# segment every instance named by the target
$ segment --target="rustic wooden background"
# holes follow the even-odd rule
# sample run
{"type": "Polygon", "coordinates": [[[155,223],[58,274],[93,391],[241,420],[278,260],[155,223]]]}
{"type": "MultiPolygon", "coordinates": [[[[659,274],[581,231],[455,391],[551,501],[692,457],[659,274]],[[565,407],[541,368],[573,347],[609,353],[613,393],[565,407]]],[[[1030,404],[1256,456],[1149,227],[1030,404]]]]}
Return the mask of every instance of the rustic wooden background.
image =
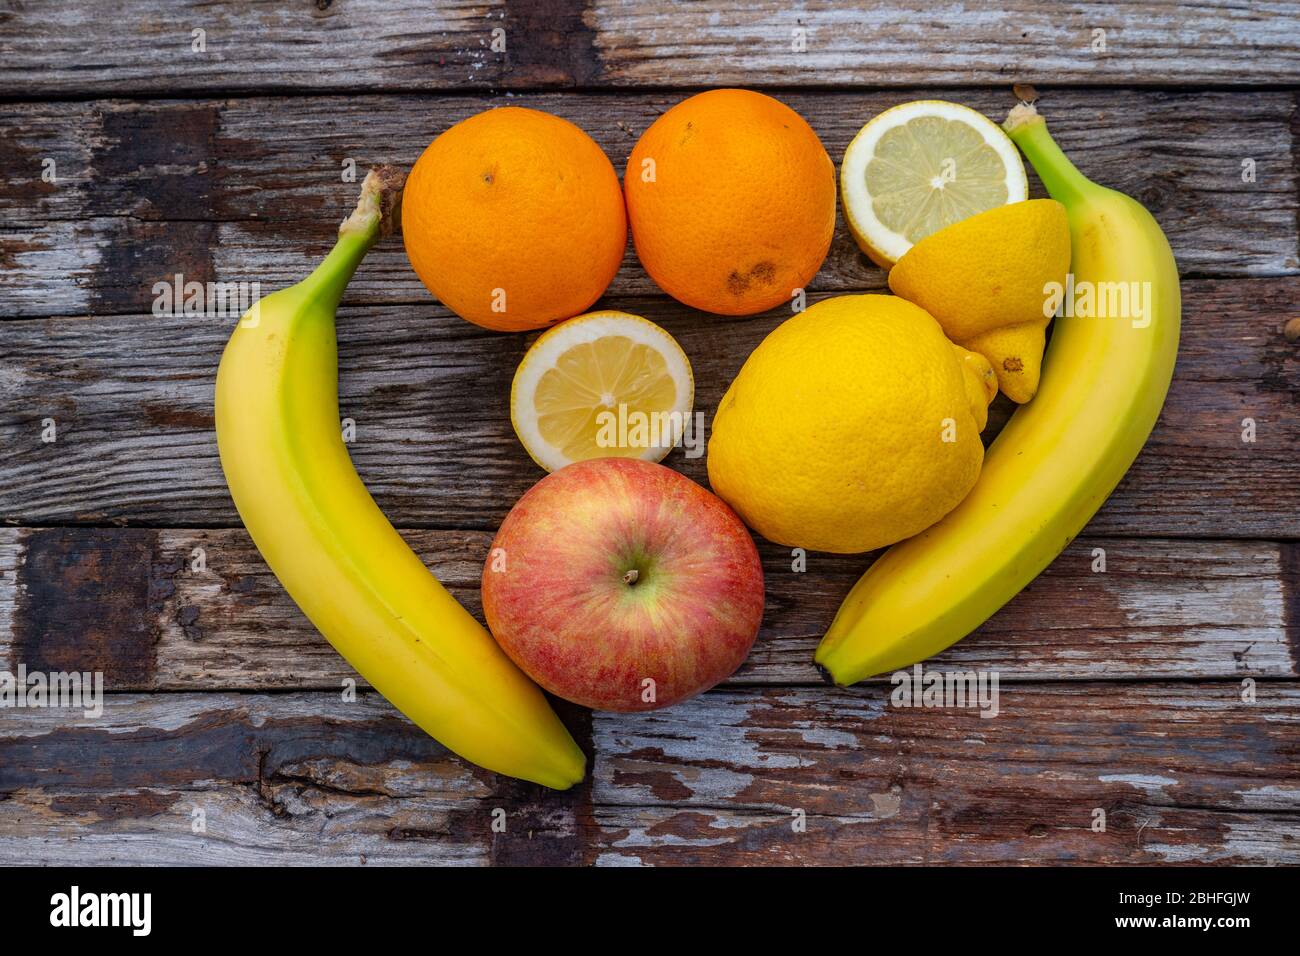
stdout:
{"type": "MultiPolygon", "coordinates": [[[[980,863],[1300,863],[1300,483],[1297,345],[1282,334],[1300,299],[1297,172],[1300,6],[1294,3],[884,2],[383,2],[376,0],[265,2],[6,0],[0,13],[0,670],[102,670],[112,695],[100,720],[60,710],[0,710],[0,863],[980,863]],[[769,607],[752,660],[720,689],[665,712],[632,717],[561,710],[591,759],[588,782],[563,795],[491,775],[455,759],[369,691],[345,704],[339,685],[351,673],[282,593],[241,528],[221,477],[213,432],[213,376],[231,321],[151,316],[152,286],[180,271],[189,280],[260,281],[266,291],[300,278],[327,249],[356,189],[340,179],[344,161],[411,163],[437,132],[485,107],[508,102],[554,111],[586,128],[622,170],[633,142],[655,116],[693,90],[726,84],[766,88],[805,115],[837,162],[853,132],[883,107],[919,97],[953,98],[1001,119],[1014,81],[1035,83],[1057,138],[1087,174],[1138,197],[1166,228],[1183,272],[1184,334],[1176,376],[1161,422],[1134,468],[1082,537],[1008,609],[934,663],[999,670],[1002,714],[890,708],[885,681],[837,691],[819,683],[811,650],[868,557],[811,556],[807,574],[791,573],[787,551],[764,545],[769,607]],[[1090,572],[1095,547],[1107,550],[1108,572],[1090,572]],[[44,418],[56,419],[57,442],[40,441],[44,418]],[[1107,811],[1106,832],[1091,831],[1094,807],[1107,811]],[[194,548],[205,548],[207,570],[189,570],[194,548]],[[507,811],[506,833],[492,832],[493,809],[507,811]],[[489,49],[496,27],[505,29],[506,52],[489,49]],[[206,52],[192,52],[192,30],[205,30],[206,52]],[[1244,418],[1257,422],[1257,440],[1242,442],[1244,418]]],[[[531,338],[484,332],[451,316],[425,293],[393,240],[367,258],[340,315],[343,413],[359,423],[353,457],[379,502],[442,580],[478,614],[478,574],[494,527],[539,473],[511,434],[507,383],[531,338]]],[[[732,320],[698,314],[660,295],[630,255],[604,302],[662,322],[690,353],[704,411],[783,312],[732,320]]],[[[883,276],[840,230],[813,292],[883,289],[883,276]]],[[[702,462],[676,451],[667,462],[704,481],[702,462]]],[[[1000,399],[990,437],[1010,412],[1000,399]]]]}

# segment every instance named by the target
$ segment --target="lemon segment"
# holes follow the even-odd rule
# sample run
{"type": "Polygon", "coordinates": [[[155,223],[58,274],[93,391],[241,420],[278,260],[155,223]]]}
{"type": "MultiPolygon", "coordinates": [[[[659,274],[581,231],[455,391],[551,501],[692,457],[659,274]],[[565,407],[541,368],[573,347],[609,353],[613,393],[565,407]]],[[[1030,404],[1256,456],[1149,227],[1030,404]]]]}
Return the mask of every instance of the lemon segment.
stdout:
{"type": "Polygon", "coordinates": [[[693,406],[693,379],[689,361],[677,342],[662,328],[637,315],[603,310],[580,316],[554,326],[535,341],[516,370],[511,393],[511,420],[517,435],[532,458],[549,472],[576,461],[602,457],[631,457],[658,462],[682,437],[693,406]]]}
{"type": "Polygon", "coordinates": [[[1027,177],[1016,147],[998,126],[978,112],[951,102],[928,100],[903,104],[881,113],[863,127],[848,146],[841,167],[841,192],[846,221],[858,245],[878,264],[889,268],[919,240],[953,223],[998,206],[1027,199],[1027,177]]]}

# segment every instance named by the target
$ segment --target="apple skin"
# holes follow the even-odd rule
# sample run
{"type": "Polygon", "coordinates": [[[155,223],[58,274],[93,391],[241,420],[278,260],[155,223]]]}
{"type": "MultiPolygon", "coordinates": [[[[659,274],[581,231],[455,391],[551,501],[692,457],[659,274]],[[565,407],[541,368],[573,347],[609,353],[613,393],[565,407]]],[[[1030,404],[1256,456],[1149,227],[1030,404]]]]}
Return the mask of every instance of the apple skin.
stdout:
{"type": "Polygon", "coordinates": [[[509,657],[541,686],[554,695],[594,709],[625,712],[661,709],[706,690],[733,673],[746,658],[760,626],[764,605],[763,575],[757,549],[747,529],[728,505],[690,479],[662,465],[629,458],[603,458],[574,463],[543,478],[516,503],[497,533],[482,576],[482,605],[491,632],[509,657]],[[646,679],[653,680],[653,700],[647,700],[646,679]],[[635,569],[635,582],[624,579],[635,569]]]}

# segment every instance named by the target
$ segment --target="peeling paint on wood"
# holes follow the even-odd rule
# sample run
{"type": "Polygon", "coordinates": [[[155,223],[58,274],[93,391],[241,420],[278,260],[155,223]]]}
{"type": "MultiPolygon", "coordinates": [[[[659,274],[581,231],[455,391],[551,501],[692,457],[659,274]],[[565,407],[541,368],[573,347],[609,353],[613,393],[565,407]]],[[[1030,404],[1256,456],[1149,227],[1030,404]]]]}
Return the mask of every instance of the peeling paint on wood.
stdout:
{"type": "MultiPolygon", "coordinates": [[[[136,530],[62,529],[44,532],[0,529],[0,659],[35,667],[59,648],[58,661],[68,670],[106,669],[108,690],[334,689],[357,677],[293,605],[242,530],[136,530]],[[94,641],[66,623],[54,634],[47,619],[76,613],[76,620],[94,622],[92,634],[111,630],[142,635],[138,643],[94,641]],[[26,583],[34,540],[38,566],[70,561],[82,580],[68,570],[47,572],[34,592],[26,583]],[[86,566],[107,559],[121,565],[93,580],[84,580],[86,566]],[[191,570],[196,550],[203,554],[203,570],[191,570]]],[[[1298,675],[1283,610],[1283,591],[1300,583],[1284,576],[1276,543],[1083,538],[1075,542],[1031,587],[970,637],[929,662],[938,668],[995,669],[1003,682],[1025,680],[1279,678],[1298,675]],[[1110,564],[1106,575],[1091,572],[1093,548],[1105,548],[1110,564]]],[[[765,544],[761,547],[768,598],[761,630],[751,657],[729,681],[731,685],[820,684],[812,662],[813,648],[870,557],[815,556],[807,573],[791,572],[787,550],[765,544]]],[[[406,538],[439,579],[481,620],[479,581],[492,536],[489,532],[405,531],[406,538]]]]}
{"type": "Polygon", "coordinates": [[[1000,716],[984,721],[972,710],[901,709],[889,706],[886,686],[838,692],[809,688],[720,690],[650,715],[593,714],[590,735],[574,727],[596,758],[589,783],[562,794],[506,780],[459,762],[370,693],[349,704],[334,694],[217,694],[113,695],[98,721],[55,711],[27,711],[0,727],[0,862],[47,863],[99,860],[203,864],[245,862],[297,865],[344,862],[679,864],[936,863],[1299,863],[1300,784],[1294,728],[1300,720],[1300,689],[1266,684],[1256,704],[1243,703],[1231,684],[1090,683],[1004,687],[1000,716]],[[1104,833],[1091,828],[1098,807],[1107,814],[1104,833]],[[1148,767],[1165,768],[1156,787],[1148,767]],[[194,833],[197,810],[207,829],[194,833]]]}
{"type": "MultiPolygon", "coordinates": [[[[636,137],[682,94],[619,93],[488,96],[314,98],[306,113],[295,100],[264,98],[194,102],[101,101],[12,105],[0,121],[0,170],[12,185],[0,198],[9,228],[0,237],[12,266],[0,273],[0,317],[149,312],[155,283],[179,273],[198,281],[260,281],[265,291],[296,281],[327,251],[357,186],[342,181],[345,160],[354,160],[360,172],[378,161],[410,166],[433,137],[460,119],[492,106],[523,105],[558,113],[588,130],[622,171],[636,137]],[[53,190],[40,181],[42,157],[53,159],[61,177],[53,190]],[[292,123],[268,123],[268,117],[301,112],[292,123]]],[[[1056,91],[1042,102],[1056,137],[1084,172],[1141,200],[1163,224],[1183,272],[1205,276],[1273,276],[1300,272],[1291,122],[1296,100],[1291,93],[1056,91]],[[1259,173],[1251,184],[1241,181],[1240,158],[1251,157],[1259,173]]],[[[870,117],[910,96],[948,95],[999,120],[1013,101],[1007,90],[783,93],[782,98],[808,119],[837,163],[851,138],[870,117]]],[[[429,302],[396,241],[376,248],[348,290],[348,303],[429,302]]],[[[883,290],[885,275],[862,255],[840,222],[827,261],[809,287],[815,291],[883,290]]],[[[630,249],[609,291],[611,295],[658,294],[630,249]]],[[[1045,194],[1030,170],[1033,196],[1045,194]]]]}
{"type": "MultiPolygon", "coordinates": [[[[109,16],[90,3],[12,4],[0,17],[0,220],[0,659],[3,668],[103,670],[110,693],[101,717],[54,709],[0,710],[0,863],[744,865],[840,863],[1300,864],[1300,548],[1296,346],[1282,335],[1300,291],[1296,141],[1300,5],[1009,2],[993,10],[888,0],[856,7],[829,0],[735,4],[563,0],[393,5],[374,0],[268,5],[122,0],[109,16]],[[1136,197],[1166,228],[1184,276],[1185,329],[1171,398],[1143,455],[1087,532],[1005,610],[927,667],[1000,672],[999,713],[891,707],[885,680],[843,691],[819,685],[808,663],[818,636],[870,557],[811,555],[807,574],[792,573],[787,550],[762,544],[769,604],[754,656],[725,686],[663,713],[612,716],[556,704],[592,763],[584,784],[562,794],[498,777],[457,760],[369,691],[344,699],[349,670],[290,603],[238,526],[216,464],[211,383],[230,321],[151,315],[156,281],[259,281],[266,292],[298,280],[328,249],[355,187],[341,181],[344,161],[411,163],[438,131],[482,109],[512,103],[552,111],[585,127],[621,170],[640,131],[687,92],[709,85],[768,86],[810,121],[835,159],[865,120],[901,100],[953,98],[1000,119],[1014,82],[1037,82],[1056,137],[1085,172],[1136,197]],[[57,420],[58,443],[39,441],[42,418],[57,420]],[[1092,548],[1106,549],[1107,572],[1092,573],[1092,548]],[[1242,419],[1256,421],[1257,441],[1240,441],[1242,419]]],[[[376,248],[350,288],[341,321],[343,411],[360,425],[353,458],[383,507],[403,526],[412,546],[474,613],[488,538],[512,501],[540,476],[514,440],[501,399],[530,337],[484,334],[433,305],[395,241],[376,248]]],[[[747,353],[787,312],[731,321],[700,315],[663,298],[629,253],[603,304],[646,314],[679,337],[696,366],[699,408],[709,414],[747,353]]],[[[840,228],[812,294],[884,290],[884,278],[840,228]]],[[[703,459],[674,454],[667,462],[703,482],[703,459]]],[[[991,437],[1012,410],[1003,399],[991,409],[991,437]]]]}
{"type": "MultiPolygon", "coordinates": [[[[238,524],[221,472],[210,417],[216,368],[234,319],[131,317],[1,323],[5,346],[0,356],[0,519],[12,524],[125,522],[165,526],[238,524]],[[59,422],[59,442],[40,442],[41,421],[48,416],[59,422]]],[[[1156,429],[1133,468],[1088,527],[1093,534],[1270,538],[1300,536],[1300,483],[1294,480],[1300,424],[1293,412],[1300,378],[1294,347],[1281,359],[1284,319],[1293,314],[1298,278],[1241,281],[1185,280],[1183,339],[1172,388],[1156,429]],[[1240,440],[1245,416],[1257,421],[1256,442],[1240,440]]],[[[495,530],[513,502],[542,475],[513,434],[505,404],[512,374],[532,337],[503,335],[472,327],[435,304],[351,309],[340,314],[341,413],[358,423],[350,454],[380,505],[397,525],[495,530]]],[[[679,340],[695,368],[696,408],[709,419],[748,353],[789,313],[781,310],[733,321],[710,317],[662,299],[601,301],[657,321],[679,340]]],[[[666,462],[705,483],[705,458],[675,451],[666,462]]],[[[1008,419],[1010,403],[996,400],[984,438],[991,439],[1008,419]]]]}

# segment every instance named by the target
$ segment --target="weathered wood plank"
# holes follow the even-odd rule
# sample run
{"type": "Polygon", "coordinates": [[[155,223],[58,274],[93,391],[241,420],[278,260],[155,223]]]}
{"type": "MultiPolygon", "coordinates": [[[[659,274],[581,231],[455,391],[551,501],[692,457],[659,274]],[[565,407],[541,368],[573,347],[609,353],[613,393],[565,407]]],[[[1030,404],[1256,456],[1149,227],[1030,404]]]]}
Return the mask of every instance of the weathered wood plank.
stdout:
{"type": "Polygon", "coordinates": [[[1027,813],[1015,797],[995,803],[980,795],[925,811],[914,807],[910,821],[887,820],[897,796],[892,789],[873,795],[884,809],[872,815],[805,816],[807,830],[797,836],[790,833],[795,811],[743,813],[722,809],[695,810],[666,806],[595,808],[595,822],[604,840],[592,863],[599,866],[758,866],[1005,865],[1026,866],[1135,865],[1279,865],[1295,860],[1288,847],[1300,833],[1300,825],[1291,814],[1214,812],[1144,805],[1111,795],[1099,807],[1109,811],[1110,831],[1086,840],[1071,826],[1052,819],[1053,811],[1078,815],[1084,808],[1068,800],[1043,800],[1027,813]],[[927,834],[925,822],[937,829],[927,834]]]}
{"type": "Polygon", "coordinates": [[[108,701],[102,717],[63,723],[67,712],[14,711],[4,723],[8,754],[0,771],[0,842],[9,841],[11,851],[25,846],[25,861],[0,851],[15,862],[43,863],[152,861],[156,863],[313,865],[322,862],[405,862],[417,858],[444,863],[488,862],[491,841],[489,809],[480,805],[498,792],[509,794],[509,783],[457,760],[401,718],[376,694],[345,705],[336,696],[224,697],[207,702],[201,697],[163,695],[108,701]],[[69,750],[85,747],[111,758],[91,758],[76,771],[62,764],[69,750]]]}
{"type": "MultiPolygon", "coordinates": [[[[212,427],[212,397],[216,367],[233,319],[123,317],[0,323],[0,521],[18,525],[125,522],[167,527],[234,526],[238,520],[221,474],[212,427]],[[57,441],[41,441],[45,420],[54,419],[57,441]]],[[[1300,370],[1281,328],[1293,315],[1300,278],[1184,282],[1184,334],[1174,384],[1159,425],[1136,465],[1090,526],[1090,534],[1282,538],[1300,536],[1300,482],[1295,481],[1300,431],[1294,412],[1300,370]],[[1242,442],[1242,421],[1256,422],[1256,441],[1242,442]]],[[[531,338],[484,332],[430,305],[346,309],[340,319],[342,414],[357,423],[351,454],[378,501],[398,526],[495,530],[514,501],[541,476],[512,433],[507,406],[510,379],[531,338]]],[[[698,407],[709,420],[727,384],[759,340],[788,314],[780,310],[739,321],[710,317],[659,298],[613,301],[609,304],[644,314],[676,335],[694,365],[698,407]]],[[[666,461],[701,482],[706,480],[703,458],[678,449],[666,461]]],[[[990,437],[1005,420],[1009,406],[999,399],[990,437]]]]}
{"type": "Polygon", "coordinates": [[[1072,2],[1014,0],[993,6],[936,7],[921,0],[889,0],[852,4],[815,0],[793,6],[773,0],[738,5],[715,0],[685,4],[623,0],[467,3],[450,0],[402,7],[375,0],[321,0],[315,4],[181,3],[118,0],[109,11],[94,3],[25,2],[9,5],[0,21],[0,40],[7,54],[0,68],[0,94],[18,96],[282,90],[316,91],[324,81],[336,89],[437,89],[726,84],[901,86],[1022,80],[1064,83],[1294,83],[1300,75],[1300,43],[1294,26],[1300,10],[1294,3],[1072,2]],[[204,30],[204,47],[195,51],[194,30],[204,30]]]}
{"type": "MultiPolygon", "coordinates": [[[[11,104],[0,115],[0,317],[148,312],[155,298],[154,285],[179,273],[191,281],[258,281],[266,291],[298,280],[327,249],[356,187],[340,181],[346,160],[361,169],[380,161],[409,166],[438,131],[482,109],[505,103],[529,105],[563,115],[590,131],[621,171],[638,135],[680,95],[629,93],[613,95],[544,94],[509,98],[379,96],[321,99],[304,111],[297,100],[274,99],[162,102],[114,101],[11,104]],[[42,180],[46,161],[54,162],[55,183],[42,180]]],[[[1184,273],[1199,275],[1274,275],[1300,272],[1297,250],[1297,193],[1290,124],[1295,105],[1292,93],[1191,93],[1057,90],[1043,102],[1061,144],[1087,173],[1142,200],[1167,230],[1184,273]],[[1242,182],[1243,161],[1254,162],[1254,181],[1242,182]]],[[[837,163],[850,139],[868,118],[910,96],[935,94],[913,93],[783,93],[782,97],[809,119],[837,163]]],[[[396,241],[376,250],[348,293],[351,303],[426,302],[428,297],[396,241]]],[[[860,253],[840,224],[829,258],[811,287],[824,291],[883,288],[883,273],[860,253]]],[[[1008,90],[938,91],[1001,118],[1011,101],[1008,90]]],[[[609,294],[653,294],[657,291],[630,252],[609,294]]]]}
{"type": "Polygon", "coordinates": [[[1240,85],[1280,82],[1300,69],[1300,47],[1295,28],[1300,9],[1294,4],[1186,4],[1174,2],[1058,3],[1015,0],[994,4],[939,6],[918,0],[849,3],[821,0],[792,6],[776,0],[740,5],[724,3],[598,3],[594,3],[596,38],[605,72],[619,83],[663,83],[667,77],[694,84],[853,84],[903,86],[918,83],[998,83],[1010,80],[1061,83],[1207,83],[1240,85]],[[806,52],[797,49],[798,28],[806,32],[806,52]],[[1104,32],[1105,52],[1098,50],[1098,30],[1104,32]],[[1238,51],[1249,47],[1249,59],[1238,51]]]}
{"type": "Polygon", "coordinates": [[[888,688],[724,690],[651,715],[595,715],[576,729],[593,759],[590,781],[566,794],[551,794],[477,770],[452,757],[371,694],[347,704],[333,694],[112,696],[99,719],[59,710],[16,710],[0,726],[0,860],[8,864],[105,862],[310,864],[352,862],[750,863],[1300,863],[1300,793],[1295,728],[1300,716],[1300,690],[1294,684],[1259,684],[1257,702],[1243,703],[1236,683],[1190,687],[1153,684],[1018,685],[1001,688],[999,716],[984,720],[972,709],[905,709],[889,705],[888,688]],[[504,811],[505,833],[492,833],[496,810],[504,811]],[[1098,808],[1105,812],[1105,832],[1092,830],[1098,808]]]}
{"type": "MultiPolygon", "coordinates": [[[[99,4],[31,1],[8,5],[0,20],[0,42],[7,53],[0,68],[0,94],[39,97],[103,92],[184,94],[212,90],[319,90],[324,83],[339,91],[382,88],[425,89],[472,87],[498,83],[515,73],[512,61],[488,50],[492,29],[501,25],[502,4],[438,0],[433,5],[395,6],[382,0],[325,0],[304,4],[136,0],[116,0],[109,11],[99,4]]],[[[514,81],[522,85],[565,83],[563,77],[523,65],[514,81]]],[[[521,45],[542,40],[532,31],[520,31],[521,45]]]]}
{"type": "MultiPolygon", "coordinates": [[[[100,671],[110,691],[154,690],[333,689],[358,678],[293,605],[242,530],[53,529],[0,529],[0,669],[100,671]]],[[[1019,597],[972,636],[934,660],[934,666],[997,670],[1002,681],[1032,680],[1284,678],[1300,675],[1286,604],[1300,596],[1300,580],[1289,563],[1291,545],[1261,542],[1081,538],[1019,597]],[[1096,548],[1105,550],[1106,573],[1092,572],[1096,548]]],[[[814,555],[806,572],[794,573],[787,550],[763,545],[767,606],[756,648],[729,685],[818,685],[812,652],[845,595],[870,558],[814,555]]],[[[443,583],[481,620],[479,580],[492,537],[488,532],[406,531],[406,538],[443,583]]]]}
{"type": "MultiPolygon", "coordinates": [[[[841,864],[999,862],[1279,861],[1296,859],[1295,715],[1239,703],[1237,684],[1174,687],[1083,683],[1051,686],[1019,685],[1003,692],[1000,716],[982,721],[970,709],[903,709],[890,706],[887,686],[844,693],[792,690],[709,694],[681,713],[670,711],[637,722],[595,718],[593,803],[599,815],[607,805],[650,807],[630,817],[638,822],[615,834],[601,860],[607,863],[703,862],[723,847],[729,861],[793,863],[821,858],[841,864]],[[1106,833],[1089,830],[1097,807],[1106,811],[1106,833]],[[793,834],[794,812],[807,814],[807,834],[793,834]],[[1214,809],[1248,811],[1221,818],[1214,809]],[[1277,767],[1247,781],[1258,769],[1275,763],[1277,767]],[[1251,811],[1268,811],[1273,819],[1255,819],[1251,811]]],[[[1297,699],[1294,684],[1268,685],[1268,699],[1289,711],[1297,699]]]]}

